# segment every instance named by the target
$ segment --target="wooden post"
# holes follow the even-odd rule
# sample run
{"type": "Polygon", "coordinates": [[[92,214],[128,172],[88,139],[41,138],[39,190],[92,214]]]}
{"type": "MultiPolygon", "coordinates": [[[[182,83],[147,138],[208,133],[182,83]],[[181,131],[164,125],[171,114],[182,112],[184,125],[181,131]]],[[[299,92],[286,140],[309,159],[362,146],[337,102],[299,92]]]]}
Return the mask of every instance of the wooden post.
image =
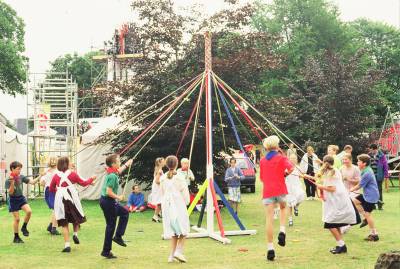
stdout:
{"type": "Polygon", "coordinates": [[[212,69],[212,48],[211,33],[209,32],[205,32],[204,36],[205,38],[205,70],[207,71],[211,71],[212,69]]]}

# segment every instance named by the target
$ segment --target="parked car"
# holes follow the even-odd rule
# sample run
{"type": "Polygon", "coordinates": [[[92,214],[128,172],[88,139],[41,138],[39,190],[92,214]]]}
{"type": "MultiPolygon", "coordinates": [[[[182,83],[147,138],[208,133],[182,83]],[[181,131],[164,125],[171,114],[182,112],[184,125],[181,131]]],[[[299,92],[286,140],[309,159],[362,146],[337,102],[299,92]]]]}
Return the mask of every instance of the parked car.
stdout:
{"type": "MultiPolygon", "coordinates": [[[[249,158],[248,158],[242,153],[238,153],[233,156],[236,160],[236,166],[241,169],[242,172],[245,177],[241,182],[241,188],[249,188],[251,193],[255,193],[255,189],[256,171],[255,166],[249,158]]],[[[225,175],[225,171],[229,166],[229,161],[231,157],[224,157],[225,170],[224,168],[220,173],[216,172],[215,176],[215,180],[218,185],[224,193],[227,193],[227,185],[224,179],[225,175]]]]}

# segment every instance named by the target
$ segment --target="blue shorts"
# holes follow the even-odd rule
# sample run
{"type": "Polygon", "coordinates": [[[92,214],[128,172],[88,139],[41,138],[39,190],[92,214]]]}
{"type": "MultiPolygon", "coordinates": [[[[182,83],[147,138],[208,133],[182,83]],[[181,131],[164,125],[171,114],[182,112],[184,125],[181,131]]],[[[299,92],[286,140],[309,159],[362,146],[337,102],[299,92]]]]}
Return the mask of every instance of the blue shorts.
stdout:
{"type": "Polygon", "coordinates": [[[275,196],[267,198],[265,198],[262,200],[264,205],[268,205],[273,204],[286,202],[286,195],[282,195],[278,196],[275,196]]]}
{"type": "Polygon", "coordinates": [[[20,210],[27,202],[26,198],[22,195],[20,196],[9,196],[9,212],[16,212],[20,210]]]}
{"type": "Polygon", "coordinates": [[[54,203],[55,197],[55,193],[51,192],[50,193],[49,187],[46,187],[45,192],[45,200],[49,208],[50,209],[54,209],[54,203]]]}

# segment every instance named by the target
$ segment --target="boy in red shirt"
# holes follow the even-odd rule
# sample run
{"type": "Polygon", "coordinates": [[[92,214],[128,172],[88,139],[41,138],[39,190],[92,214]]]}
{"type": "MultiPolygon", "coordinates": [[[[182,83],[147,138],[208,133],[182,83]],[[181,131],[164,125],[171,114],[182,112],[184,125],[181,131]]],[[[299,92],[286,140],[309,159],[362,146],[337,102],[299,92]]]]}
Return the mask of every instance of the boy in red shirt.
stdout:
{"type": "Polygon", "coordinates": [[[263,144],[267,152],[266,156],[260,160],[260,179],[263,184],[263,204],[265,205],[266,213],[266,231],[268,246],[267,259],[271,261],[275,259],[275,253],[273,243],[273,215],[276,204],[279,204],[281,210],[280,219],[280,232],[278,236],[278,244],[281,246],[285,246],[285,238],[286,240],[285,227],[286,218],[285,214],[286,204],[285,197],[288,193],[285,181],[285,176],[291,173],[295,169],[289,160],[289,159],[278,152],[280,139],[276,136],[270,136],[263,140],[263,144]]]}

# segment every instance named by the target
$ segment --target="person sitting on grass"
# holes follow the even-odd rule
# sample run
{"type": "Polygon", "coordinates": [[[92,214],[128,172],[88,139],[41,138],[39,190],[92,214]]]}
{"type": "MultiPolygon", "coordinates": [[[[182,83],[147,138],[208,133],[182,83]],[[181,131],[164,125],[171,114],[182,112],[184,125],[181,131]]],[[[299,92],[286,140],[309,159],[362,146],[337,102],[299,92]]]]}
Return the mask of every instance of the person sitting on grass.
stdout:
{"type": "Polygon", "coordinates": [[[360,227],[361,228],[368,225],[370,229],[370,235],[364,240],[369,241],[378,241],[379,237],[372,216],[372,212],[375,208],[375,204],[379,202],[379,192],[377,182],[375,178],[374,172],[370,166],[371,157],[366,154],[362,154],[357,157],[358,161],[357,164],[361,171],[361,181],[355,186],[350,189],[351,192],[355,192],[361,188],[363,189],[363,193],[353,198],[353,201],[356,206],[358,210],[364,217],[364,219],[360,227]]]}
{"type": "Polygon", "coordinates": [[[278,244],[281,246],[285,246],[286,242],[286,234],[285,229],[286,217],[285,213],[286,209],[286,200],[285,198],[288,193],[285,181],[285,176],[293,172],[294,168],[287,157],[278,152],[280,139],[276,136],[270,136],[263,140],[263,144],[267,152],[265,158],[262,158],[260,162],[260,179],[263,184],[263,204],[265,205],[266,219],[266,233],[268,245],[267,246],[267,260],[273,261],[275,257],[275,252],[273,242],[273,219],[274,209],[276,205],[279,205],[281,210],[280,219],[280,231],[278,237],[278,244]]]}
{"type": "Polygon", "coordinates": [[[133,185],[132,189],[132,193],[129,195],[127,205],[129,212],[143,212],[146,208],[145,201],[143,193],[142,193],[139,185],[133,185]]]}
{"type": "Polygon", "coordinates": [[[32,211],[25,197],[22,192],[22,183],[34,185],[39,181],[42,175],[35,179],[29,179],[28,177],[21,175],[22,163],[15,161],[10,164],[11,173],[9,177],[5,182],[5,187],[8,192],[9,196],[9,212],[13,214],[14,219],[13,223],[14,237],[13,243],[25,243],[19,236],[19,224],[20,220],[19,211],[22,210],[25,212],[24,222],[21,229],[22,234],[26,237],[29,236],[29,232],[27,228],[28,223],[31,217],[32,211]]]}

